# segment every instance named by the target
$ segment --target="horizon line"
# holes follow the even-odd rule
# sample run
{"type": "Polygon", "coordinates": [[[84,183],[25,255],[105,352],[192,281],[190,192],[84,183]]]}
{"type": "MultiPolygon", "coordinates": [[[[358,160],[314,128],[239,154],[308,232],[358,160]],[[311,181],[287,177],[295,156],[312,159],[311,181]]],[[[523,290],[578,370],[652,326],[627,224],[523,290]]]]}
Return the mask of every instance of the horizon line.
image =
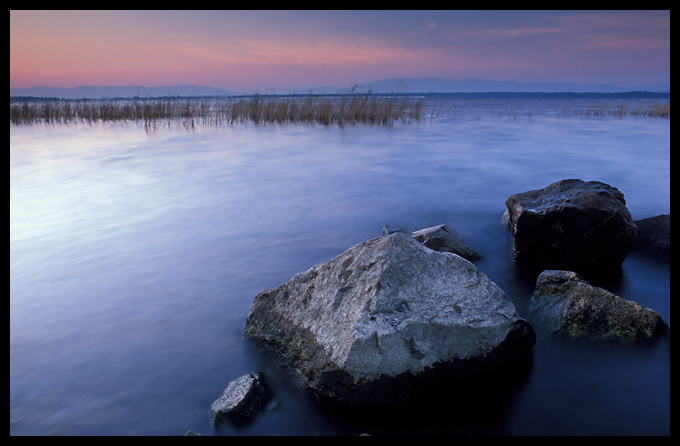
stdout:
{"type": "Polygon", "coordinates": [[[148,100],[171,99],[220,99],[262,97],[308,97],[363,96],[368,97],[372,96],[421,97],[433,96],[438,95],[457,96],[516,97],[576,97],[591,98],[600,97],[620,99],[651,98],[670,99],[670,91],[629,90],[617,92],[600,92],[596,91],[584,92],[561,91],[557,92],[517,91],[441,92],[432,91],[424,92],[361,92],[329,93],[302,93],[298,92],[288,93],[255,93],[208,95],[195,95],[137,96],[95,97],[85,97],[69,98],[54,96],[10,95],[10,100],[24,102],[29,99],[47,101],[77,101],[90,100],[94,101],[109,100],[148,100]]]}

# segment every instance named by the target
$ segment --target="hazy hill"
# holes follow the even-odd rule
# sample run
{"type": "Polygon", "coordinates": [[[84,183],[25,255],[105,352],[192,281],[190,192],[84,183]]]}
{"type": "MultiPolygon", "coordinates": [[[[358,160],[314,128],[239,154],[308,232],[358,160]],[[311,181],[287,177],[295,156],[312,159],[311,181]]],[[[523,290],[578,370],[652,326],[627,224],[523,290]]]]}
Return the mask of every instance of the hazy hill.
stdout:
{"type": "Polygon", "coordinates": [[[134,86],[106,86],[102,87],[90,86],[83,86],[71,88],[47,87],[10,88],[10,96],[55,97],[67,99],[77,99],[84,98],[97,99],[108,98],[157,97],[180,96],[186,97],[191,96],[230,96],[236,94],[232,91],[209,87],[184,85],[180,86],[166,86],[156,87],[134,86]]]}
{"type": "MultiPolygon", "coordinates": [[[[476,93],[495,92],[518,93],[592,93],[615,93],[633,91],[670,92],[670,84],[646,85],[625,88],[607,84],[596,84],[589,85],[574,83],[532,82],[500,81],[476,78],[460,79],[431,78],[392,78],[345,87],[320,87],[300,90],[295,93],[331,94],[356,92],[363,93],[370,92],[383,93],[476,93]]],[[[109,98],[130,98],[135,97],[146,98],[150,97],[231,96],[239,94],[252,94],[256,92],[237,92],[211,87],[183,85],[179,86],[147,87],[143,86],[106,86],[102,87],[86,86],[70,88],[48,87],[10,88],[10,97],[33,97],[75,99],[84,98],[96,99],[109,98]]]]}
{"type": "Polygon", "coordinates": [[[670,85],[641,85],[634,88],[624,88],[609,84],[589,84],[567,83],[499,81],[475,78],[461,79],[431,78],[393,78],[355,85],[356,90],[363,92],[371,91],[386,93],[390,92],[401,93],[466,93],[489,92],[543,92],[547,93],[562,92],[571,92],[575,93],[592,92],[609,93],[629,91],[634,90],[639,91],[670,92],[670,85]]]}

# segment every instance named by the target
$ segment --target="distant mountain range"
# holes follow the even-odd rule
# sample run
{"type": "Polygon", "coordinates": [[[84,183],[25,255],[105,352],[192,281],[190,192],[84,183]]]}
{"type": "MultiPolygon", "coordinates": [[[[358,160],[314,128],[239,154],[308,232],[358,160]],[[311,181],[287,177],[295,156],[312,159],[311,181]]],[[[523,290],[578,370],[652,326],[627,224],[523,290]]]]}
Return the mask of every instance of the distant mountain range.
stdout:
{"type": "MultiPolygon", "coordinates": [[[[322,87],[295,91],[291,93],[300,93],[337,94],[354,92],[365,93],[369,92],[382,93],[473,93],[496,92],[521,93],[593,93],[616,93],[632,91],[670,92],[670,84],[641,85],[633,88],[625,88],[607,84],[594,84],[502,81],[475,78],[461,79],[431,78],[390,78],[343,88],[333,87],[322,87]]],[[[10,96],[51,97],[70,99],[89,98],[93,99],[110,98],[156,97],[229,96],[240,94],[251,94],[256,92],[237,92],[211,87],[183,85],[155,87],[135,86],[104,87],[86,86],[70,88],[48,87],[10,88],[10,96]]]]}
{"type": "Polygon", "coordinates": [[[472,93],[485,92],[560,93],[564,92],[581,93],[597,92],[602,93],[612,93],[632,91],[670,92],[670,84],[643,85],[632,88],[624,88],[609,84],[588,84],[568,83],[501,81],[475,78],[459,79],[433,78],[391,78],[357,85],[356,90],[361,91],[412,93],[472,93]]]}
{"type": "Polygon", "coordinates": [[[184,97],[197,96],[232,96],[236,94],[235,92],[212,87],[182,85],[180,86],[164,86],[156,87],[134,86],[106,86],[102,87],[92,86],[82,86],[70,88],[54,87],[44,87],[10,88],[10,96],[53,97],[68,99],[75,99],[88,98],[92,99],[113,98],[129,98],[138,97],[142,98],[155,97],[171,97],[180,96],[184,97]]]}

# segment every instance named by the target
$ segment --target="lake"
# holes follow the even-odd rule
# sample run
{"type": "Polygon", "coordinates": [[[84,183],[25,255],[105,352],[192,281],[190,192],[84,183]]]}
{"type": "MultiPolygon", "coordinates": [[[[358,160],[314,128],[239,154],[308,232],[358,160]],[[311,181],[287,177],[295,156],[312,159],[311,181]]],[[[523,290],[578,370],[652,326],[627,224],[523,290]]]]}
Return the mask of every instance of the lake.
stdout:
{"type": "MultiPolygon", "coordinates": [[[[446,223],[484,257],[475,264],[507,293],[523,316],[536,280],[519,272],[510,255],[510,233],[500,221],[506,197],[568,178],[602,181],[622,190],[634,220],[670,212],[670,118],[581,116],[562,113],[566,99],[478,98],[455,100],[449,98],[426,104],[426,117],[420,122],[390,126],[250,125],[184,128],[181,124],[150,129],[134,124],[10,126],[10,435],[183,435],[189,430],[207,435],[356,435],[360,434],[569,435],[670,435],[670,342],[642,346],[576,343],[539,335],[526,378],[506,396],[489,398],[484,407],[473,408],[472,421],[460,422],[457,401],[442,402],[436,412],[423,417],[421,407],[399,419],[347,419],[320,409],[311,396],[279,381],[279,404],[249,425],[213,428],[208,409],[232,380],[267,365],[242,339],[242,331],[251,303],[259,291],[278,286],[297,273],[335,257],[354,244],[380,235],[384,223],[409,231],[446,223]]],[[[670,265],[630,253],[619,276],[592,283],[659,312],[670,326],[670,265]]]]}

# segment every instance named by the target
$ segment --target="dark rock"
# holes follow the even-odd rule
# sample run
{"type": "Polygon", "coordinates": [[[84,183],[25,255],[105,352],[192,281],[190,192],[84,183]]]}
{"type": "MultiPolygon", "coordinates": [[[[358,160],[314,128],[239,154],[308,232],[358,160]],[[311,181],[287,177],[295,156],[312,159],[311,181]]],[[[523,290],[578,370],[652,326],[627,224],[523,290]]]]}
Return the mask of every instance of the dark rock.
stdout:
{"type": "Polygon", "coordinates": [[[466,244],[457,232],[453,230],[444,224],[419,230],[412,233],[411,236],[429,248],[439,252],[451,252],[460,256],[468,260],[472,261],[481,257],[477,252],[466,244]]]}
{"type": "Polygon", "coordinates": [[[581,272],[616,269],[624,261],[634,241],[637,229],[625,204],[624,195],[617,189],[602,182],[571,179],[556,182],[542,189],[512,195],[506,201],[510,228],[513,238],[512,256],[516,262],[544,269],[561,269],[581,272]]]}
{"type": "Polygon", "coordinates": [[[633,246],[633,250],[648,256],[668,261],[670,261],[670,214],[666,214],[634,221],[638,229],[636,240],[633,246]]]}
{"type": "Polygon", "coordinates": [[[531,320],[537,328],[555,334],[575,339],[631,341],[650,339],[668,332],[668,326],[657,312],[615,295],[607,290],[592,286],[581,278],[577,273],[569,271],[548,270],[541,273],[537,280],[535,290],[529,304],[531,320]]]}
{"type": "Polygon", "coordinates": [[[456,377],[492,368],[496,365],[509,366],[500,373],[508,373],[510,363],[525,361],[535,342],[535,335],[530,325],[519,317],[513,304],[501,289],[468,261],[456,255],[432,251],[407,235],[398,233],[365,241],[352,247],[334,259],[298,274],[274,290],[263,291],[254,300],[243,334],[269,352],[292,372],[302,386],[312,390],[323,400],[352,406],[389,405],[402,403],[437,381],[455,382],[456,377]]]}
{"type": "Polygon", "coordinates": [[[274,395],[263,378],[262,373],[251,373],[231,381],[221,397],[212,404],[210,410],[213,419],[213,423],[217,425],[222,422],[228,420],[240,422],[249,419],[254,419],[257,415],[263,411],[274,395]]]}

